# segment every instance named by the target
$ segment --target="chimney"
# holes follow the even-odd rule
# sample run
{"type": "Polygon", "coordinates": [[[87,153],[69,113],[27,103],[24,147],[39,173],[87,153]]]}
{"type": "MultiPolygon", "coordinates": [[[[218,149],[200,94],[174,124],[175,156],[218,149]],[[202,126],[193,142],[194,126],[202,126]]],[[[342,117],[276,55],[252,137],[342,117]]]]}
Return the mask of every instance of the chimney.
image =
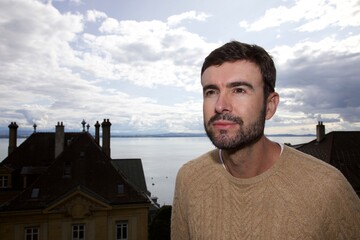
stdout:
{"type": "Polygon", "coordinates": [[[65,141],[64,132],[64,127],[63,122],[59,123],[59,121],[56,126],[55,137],[55,158],[56,158],[63,152],[64,148],[65,141]]]}
{"type": "Polygon", "coordinates": [[[9,155],[16,149],[17,145],[17,132],[18,124],[17,126],[16,122],[10,122],[12,123],[8,126],[9,128],[9,138],[8,155],[9,155]]]}
{"type": "Polygon", "coordinates": [[[321,142],[324,139],[325,135],[325,124],[324,126],[322,121],[319,121],[317,126],[316,127],[316,132],[317,142],[321,142]]]}
{"type": "Polygon", "coordinates": [[[85,127],[86,123],[84,119],[83,120],[81,123],[83,126],[83,132],[85,132],[85,127]]]}
{"type": "Polygon", "coordinates": [[[102,126],[102,149],[105,154],[110,158],[110,128],[111,124],[109,120],[110,119],[104,119],[103,123],[101,124],[102,126]]]}
{"type": "Polygon", "coordinates": [[[100,132],[100,125],[98,121],[97,121],[95,125],[94,124],[95,128],[95,141],[99,146],[100,132]]]}

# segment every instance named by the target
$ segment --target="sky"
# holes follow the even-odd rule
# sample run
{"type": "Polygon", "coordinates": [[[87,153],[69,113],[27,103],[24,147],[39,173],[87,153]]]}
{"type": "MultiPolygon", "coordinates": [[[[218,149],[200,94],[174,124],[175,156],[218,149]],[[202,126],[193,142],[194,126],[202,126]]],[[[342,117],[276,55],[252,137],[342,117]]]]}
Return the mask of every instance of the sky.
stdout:
{"type": "Polygon", "coordinates": [[[360,0],[274,0],[270,1],[206,0],[103,0],[0,0],[0,128],[7,132],[10,122],[16,122],[20,129],[32,129],[33,124],[37,124],[37,131],[53,131],[57,122],[63,122],[66,131],[81,131],[83,119],[89,124],[92,132],[96,123],[110,118],[112,134],[203,133],[202,100],[202,88],[200,82],[200,69],[204,59],[212,50],[231,40],[260,45],[272,55],[277,69],[276,91],[280,94],[280,104],[274,117],[266,123],[265,134],[315,134],[316,124],[321,120],[326,126],[326,131],[360,131],[360,0]]]}

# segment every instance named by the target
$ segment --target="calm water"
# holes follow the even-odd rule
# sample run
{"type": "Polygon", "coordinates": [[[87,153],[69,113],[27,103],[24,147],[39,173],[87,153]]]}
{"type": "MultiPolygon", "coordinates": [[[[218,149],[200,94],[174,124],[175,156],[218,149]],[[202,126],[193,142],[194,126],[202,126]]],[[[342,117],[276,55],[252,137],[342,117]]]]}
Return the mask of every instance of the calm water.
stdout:
{"type": "MultiPolygon", "coordinates": [[[[186,162],[210,150],[215,149],[207,137],[183,137],[178,138],[111,138],[111,155],[113,159],[128,158],[141,158],[143,165],[145,175],[148,189],[154,196],[158,197],[158,201],[161,205],[166,204],[172,204],[173,195],[176,175],[179,168],[186,162]]],[[[296,144],[308,142],[314,139],[314,137],[269,137],[274,141],[282,143],[287,143],[296,144]]],[[[8,148],[8,139],[0,139],[0,162],[7,156],[8,148]]],[[[18,147],[25,139],[18,139],[17,143],[18,147]]]]}

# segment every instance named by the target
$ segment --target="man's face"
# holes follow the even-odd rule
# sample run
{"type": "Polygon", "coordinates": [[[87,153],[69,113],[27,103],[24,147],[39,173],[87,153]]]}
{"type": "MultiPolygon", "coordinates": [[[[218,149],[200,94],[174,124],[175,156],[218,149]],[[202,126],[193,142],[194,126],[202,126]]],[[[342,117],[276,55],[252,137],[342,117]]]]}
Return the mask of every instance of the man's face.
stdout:
{"type": "Polygon", "coordinates": [[[202,76],[201,81],[203,88],[203,104],[204,124],[206,132],[210,139],[216,147],[223,149],[235,150],[249,145],[255,142],[263,135],[266,115],[266,104],[264,103],[263,82],[261,74],[257,65],[251,62],[245,61],[237,61],[232,63],[226,62],[219,66],[211,66],[205,70],[202,76]]]}

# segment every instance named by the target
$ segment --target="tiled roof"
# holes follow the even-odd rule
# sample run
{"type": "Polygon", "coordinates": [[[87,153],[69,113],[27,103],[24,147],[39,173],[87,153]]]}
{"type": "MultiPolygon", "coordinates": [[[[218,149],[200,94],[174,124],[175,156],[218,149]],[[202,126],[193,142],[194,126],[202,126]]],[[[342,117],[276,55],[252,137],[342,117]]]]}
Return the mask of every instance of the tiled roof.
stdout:
{"type": "Polygon", "coordinates": [[[326,134],[323,140],[318,143],[316,140],[300,145],[294,147],[299,150],[306,153],[318,158],[330,164],[339,169],[348,180],[360,197],[360,132],[358,131],[344,132],[346,131],[336,131],[326,134]]]}
{"type": "Polygon", "coordinates": [[[9,203],[1,207],[4,210],[13,210],[42,209],[68,193],[77,189],[84,189],[94,197],[107,203],[112,205],[132,203],[149,203],[148,197],[134,187],[125,176],[118,172],[111,164],[111,160],[102,150],[89,133],[85,132],[74,134],[65,134],[66,141],[72,139],[71,142],[58,157],[54,159],[54,133],[34,134],[21,145],[6,159],[1,163],[16,167],[25,166],[47,166],[46,171],[41,175],[28,187],[20,194],[9,203]],[[38,189],[38,195],[34,198],[34,189],[38,189]],[[43,143],[39,146],[30,145],[30,143],[43,143]],[[26,153],[25,148],[30,150],[29,154],[26,153]],[[41,157],[36,158],[37,152],[41,157]],[[67,168],[72,170],[67,173],[67,168]],[[20,155],[23,158],[15,158],[20,155]],[[119,193],[119,185],[121,190],[119,193]],[[27,144],[26,141],[31,141],[27,144]],[[34,164],[31,163],[34,159],[34,164]]]}
{"type": "Polygon", "coordinates": [[[134,158],[130,159],[112,159],[111,163],[117,170],[124,173],[130,180],[133,183],[141,190],[150,194],[147,189],[146,182],[144,175],[143,167],[142,164],[141,159],[137,158],[134,158]]]}
{"type": "Polygon", "coordinates": [[[20,168],[24,166],[29,166],[30,162],[33,167],[45,166],[49,166],[53,162],[54,158],[54,141],[55,143],[54,137],[54,133],[34,133],[31,135],[7,157],[2,161],[2,165],[6,165],[11,168],[15,170],[20,168]]]}
{"type": "MultiPolygon", "coordinates": [[[[55,133],[34,133],[31,135],[7,157],[1,162],[2,165],[6,165],[14,170],[20,168],[24,166],[28,166],[37,167],[49,166],[53,162],[55,158],[55,133]]],[[[65,143],[70,141],[81,133],[65,133],[65,143]]]]}

